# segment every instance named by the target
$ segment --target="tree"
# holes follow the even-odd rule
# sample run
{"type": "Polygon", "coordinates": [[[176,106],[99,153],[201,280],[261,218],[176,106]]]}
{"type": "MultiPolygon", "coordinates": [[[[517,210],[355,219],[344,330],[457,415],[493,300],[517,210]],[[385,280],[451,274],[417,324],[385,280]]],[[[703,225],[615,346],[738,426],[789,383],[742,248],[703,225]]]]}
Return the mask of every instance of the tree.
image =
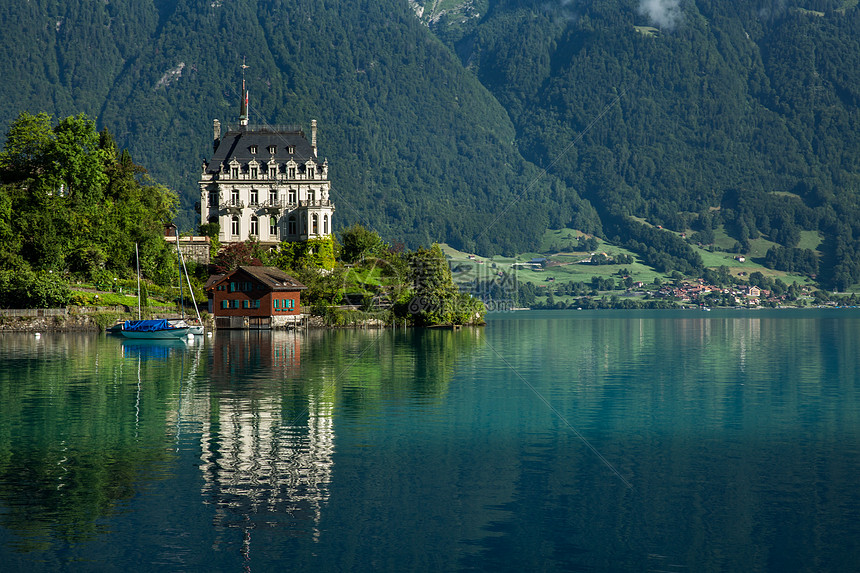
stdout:
{"type": "Polygon", "coordinates": [[[234,270],[240,266],[263,266],[261,258],[262,254],[260,246],[257,241],[249,240],[249,241],[233,243],[222,248],[219,252],[214,262],[216,272],[220,274],[228,273],[234,270]]]}
{"type": "Polygon", "coordinates": [[[398,309],[401,316],[408,315],[415,324],[423,326],[442,324],[461,324],[482,322],[485,307],[482,302],[465,293],[459,293],[455,284],[445,256],[438,244],[434,244],[430,249],[420,248],[413,252],[406,254],[405,258],[408,265],[408,274],[412,288],[412,298],[405,306],[398,309]]]}
{"type": "Polygon", "coordinates": [[[341,241],[342,245],[341,254],[341,259],[346,263],[354,263],[366,256],[370,256],[379,257],[388,249],[388,245],[383,241],[377,232],[369,230],[357,223],[341,231],[341,241]]]}

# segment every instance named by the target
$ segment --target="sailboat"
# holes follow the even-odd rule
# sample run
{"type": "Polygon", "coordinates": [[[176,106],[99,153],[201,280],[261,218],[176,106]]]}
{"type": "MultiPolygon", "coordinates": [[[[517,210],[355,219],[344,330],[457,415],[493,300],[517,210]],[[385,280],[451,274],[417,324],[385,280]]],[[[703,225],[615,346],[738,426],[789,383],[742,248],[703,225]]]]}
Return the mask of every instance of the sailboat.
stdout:
{"type": "MultiPolygon", "coordinates": [[[[138,320],[127,320],[114,331],[127,338],[142,339],[161,339],[174,340],[184,338],[189,334],[193,335],[192,328],[183,320],[153,319],[141,319],[140,274],[138,249],[136,244],[138,292],[138,320]]],[[[202,325],[200,330],[202,334],[202,325]]]]}

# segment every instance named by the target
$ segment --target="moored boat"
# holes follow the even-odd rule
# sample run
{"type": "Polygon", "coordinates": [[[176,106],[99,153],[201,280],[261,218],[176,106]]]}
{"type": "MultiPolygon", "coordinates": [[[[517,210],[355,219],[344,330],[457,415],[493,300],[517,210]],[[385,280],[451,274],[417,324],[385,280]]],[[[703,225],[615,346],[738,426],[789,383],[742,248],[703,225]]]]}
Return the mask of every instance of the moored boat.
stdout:
{"type": "Polygon", "coordinates": [[[172,321],[165,319],[145,319],[143,320],[128,320],[124,322],[117,332],[126,338],[147,339],[177,339],[186,337],[192,330],[184,321],[172,321]]]}

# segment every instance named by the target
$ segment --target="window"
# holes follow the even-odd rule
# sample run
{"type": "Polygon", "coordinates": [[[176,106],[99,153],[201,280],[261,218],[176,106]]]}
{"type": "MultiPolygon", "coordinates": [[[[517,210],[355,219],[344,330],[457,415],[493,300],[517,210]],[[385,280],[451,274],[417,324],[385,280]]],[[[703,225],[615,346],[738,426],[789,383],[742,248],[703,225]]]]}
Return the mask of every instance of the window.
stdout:
{"type": "Polygon", "coordinates": [[[295,152],[295,146],[288,146],[287,151],[290,154],[294,154],[295,152]]]}
{"type": "Polygon", "coordinates": [[[313,167],[309,167],[307,171],[307,175],[309,179],[313,179],[314,177],[315,171],[313,167]]]}
{"type": "Polygon", "coordinates": [[[318,216],[316,213],[312,215],[312,233],[316,235],[318,232],[319,225],[318,224],[318,216]]]}
{"type": "Polygon", "coordinates": [[[252,216],[250,222],[250,232],[249,230],[250,235],[258,236],[259,232],[258,227],[258,219],[256,216],[252,216]]]}
{"type": "Polygon", "coordinates": [[[289,219],[288,220],[288,234],[291,235],[295,235],[296,233],[296,220],[294,215],[290,215],[289,219]]]}
{"type": "Polygon", "coordinates": [[[270,238],[278,239],[277,217],[271,215],[270,219],[269,234],[270,238]]]}
{"type": "Polygon", "coordinates": [[[219,194],[217,191],[210,191],[209,194],[209,207],[216,207],[218,206],[219,194]]]}
{"type": "Polygon", "coordinates": [[[247,300],[243,300],[242,303],[242,307],[246,309],[250,308],[249,307],[249,301],[247,300]]]}
{"type": "Polygon", "coordinates": [[[238,179],[239,175],[239,171],[238,167],[232,167],[231,170],[231,177],[234,179],[238,179]]]}
{"type": "Polygon", "coordinates": [[[288,191],[288,200],[289,204],[296,204],[297,200],[297,194],[296,190],[292,189],[288,191]]]}
{"type": "Polygon", "coordinates": [[[274,145],[270,145],[268,148],[268,152],[273,155],[276,153],[276,146],[274,145]]]}
{"type": "Polygon", "coordinates": [[[296,177],[296,168],[294,167],[290,167],[288,171],[288,177],[291,179],[295,179],[296,177]]]}
{"type": "Polygon", "coordinates": [[[231,233],[234,237],[239,235],[240,226],[239,228],[239,217],[234,215],[231,220],[231,233]]]}
{"type": "Polygon", "coordinates": [[[227,300],[223,300],[221,306],[222,309],[228,309],[229,307],[229,301],[227,300]]]}
{"type": "Polygon", "coordinates": [[[256,154],[257,152],[257,147],[256,145],[252,145],[249,149],[251,154],[256,154]]]}
{"type": "Polygon", "coordinates": [[[239,197],[240,197],[238,189],[233,189],[231,192],[231,205],[236,206],[238,206],[240,201],[239,197]]]}
{"type": "Polygon", "coordinates": [[[253,205],[257,205],[258,203],[258,191],[253,189],[250,192],[250,204],[253,205]]]}
{"type": "Polygon", "coordinates": [[[315,191],[315,190],[310,189],[312,190],[308,190],[308,198],[309,204],[313,204],[315,201],[316,196],[315,191]]]}
{"type": "Polygon", "coordinates": [[[329,218],[327,214],[325,214],[323,220],[323,234],[328,235],[329,233],[329,218]]]}
{"type": "Polygon", "coordinates": [[[250,177],[253,179],[257,179],[258,175],[258,171],[257,167],[252,167],[250,170],[250,177]]]}
{"type": "Polygon", "coordinates": [[[269,195],[269,203],[273,206],[277,205],[278,197],[278,192],[275,190],[270,190],[269,195]]]}
{"type": "Polygon", "coordinates": [[[272,179],[276,179],[277,175],[277,167],[273,166],[269,166],[269,178],[272,179]]]}

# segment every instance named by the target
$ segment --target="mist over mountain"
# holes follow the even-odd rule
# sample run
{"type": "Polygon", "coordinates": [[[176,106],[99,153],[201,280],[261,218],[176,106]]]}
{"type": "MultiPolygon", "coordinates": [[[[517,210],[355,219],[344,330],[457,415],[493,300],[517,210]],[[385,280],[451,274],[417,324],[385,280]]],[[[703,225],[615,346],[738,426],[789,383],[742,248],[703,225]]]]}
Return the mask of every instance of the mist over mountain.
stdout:
{"type": "Polygon", "coordinates": [[[237,121],[242,59],[251,96],[251,123],[319,125],[319,153],[329,159],[337,227],[359,222],[378,230],[387,239],[413,246],[438,241],[486,254],[533,250],[547,228],[573,227],[625,244],[659,269],[695,272],[702,264],[687,240],[707,245],[722,237],[743,253],[754,240],[772,243],[766,263],[775,268],[814,275],[838,289],[860,281],[860,110],[860,11],[855,0],[433,0],[293,0],[162,0],[54,3],[1,1],[0,18],[6,31],[0,41],[7,65],[0,108],[3,132],[21,110],[64,116],[84,112],[107,128],[156,179],[182,194],[181,227],[193,228],[198,172],[211,149],[212,120],[237,121]]]}

